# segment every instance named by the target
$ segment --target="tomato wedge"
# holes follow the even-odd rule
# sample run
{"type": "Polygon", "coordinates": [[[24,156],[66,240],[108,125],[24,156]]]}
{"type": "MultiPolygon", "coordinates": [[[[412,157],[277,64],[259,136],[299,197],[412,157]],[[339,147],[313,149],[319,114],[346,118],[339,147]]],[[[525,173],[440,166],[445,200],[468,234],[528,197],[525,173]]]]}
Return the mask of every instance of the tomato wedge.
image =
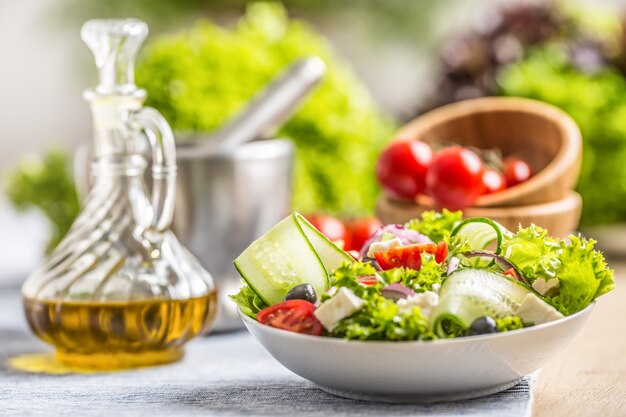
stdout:
{"type": "Polygon", "coordinates": [[[374,285],[378,283],[378,278],[377,280],[376,276],[368,275],[369,276],[364,276],[357,278],[357,281],[362,284],[368,286],[374,285]]]}
{"type": "Polygon", "coordinates": [[[386,270],[398,267],[403,267],[418,270],[421,268],[421,254],[426,253],[434,255],[436,262],[441,263],[447,258],[448,250],[446,242],[440,242],[439,244],[429,243],[426,244],[422,243],[397,247],[386,251],[380,251],[374,253],[376,260],[382,269],[386,270]]]}
{"type": "Polygon", "coordinates": [[[261,323],[273,327],[294,332],[313,335],[322,335],[323,329],[321,324],[317,318],[313,315],[315,308],[314,304],[304,300],[295,299],[282,302],[266,308],[257,313],[257,320],[261,323]]]}

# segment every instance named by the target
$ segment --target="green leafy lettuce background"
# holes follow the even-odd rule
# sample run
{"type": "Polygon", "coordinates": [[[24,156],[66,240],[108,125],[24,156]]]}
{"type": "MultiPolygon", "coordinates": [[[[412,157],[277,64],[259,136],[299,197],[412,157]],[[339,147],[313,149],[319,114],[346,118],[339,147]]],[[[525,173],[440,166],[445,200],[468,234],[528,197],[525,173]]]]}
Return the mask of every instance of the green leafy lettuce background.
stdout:
{"type": "Polygon", "coordinates": [[[289,19],[284,8],[279,3],[252,3],[243,18],[232,28],[224,28],[208,21],[199,21],[192,29],[154,39],[146,47],[137,68],[137,83],[149,92],[148,104],[160,110],[176,131],[183,132],[213,132],[241,110],[256,93],[296,59],[311,55],[319,56],[327,63],[328,71],[322,82],[278,135],[290,138],[295,143],[297,151],[294,182],[294,209],[305,212],[318,211],[346,214],[371,213],[378,191],[374,175],[374,166],[377,154],[392,133],[393,125],[378,109],[372,99],[348,66],[335,55],[328,43],[304,22],[289,19]]]}

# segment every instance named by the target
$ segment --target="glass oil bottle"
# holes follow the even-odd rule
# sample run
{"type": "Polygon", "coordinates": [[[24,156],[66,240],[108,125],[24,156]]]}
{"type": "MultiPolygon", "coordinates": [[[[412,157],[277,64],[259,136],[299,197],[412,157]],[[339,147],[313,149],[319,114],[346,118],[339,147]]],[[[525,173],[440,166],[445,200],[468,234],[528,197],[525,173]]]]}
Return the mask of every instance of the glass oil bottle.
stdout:
{"type": "Polygon", "coordinates": [[[183,344],[210,328],[216,313],[216,294],[211,276],[179,242],[170,229],[173,212],[176,168],[176,153],[173,135],[165,119],[154,109],[142,106],[147,94],[133,83],[135,55],[148,33],[147,25],[136,19],[121,20],[91,20],[82,27],[81,36],[94,55],[99,75],[99,84],[83,94],[92,107],[94,127],[94,156],[92,164],[94,183],[84,202],[82,210],[67,235],[43,265],[28,278],[22,288],[25,313],[30,327],[39,338],[55,347],[57,358],[61,363],[82,367],[108,369],[143,366],[175,361],[183,356],[183,344]]]}

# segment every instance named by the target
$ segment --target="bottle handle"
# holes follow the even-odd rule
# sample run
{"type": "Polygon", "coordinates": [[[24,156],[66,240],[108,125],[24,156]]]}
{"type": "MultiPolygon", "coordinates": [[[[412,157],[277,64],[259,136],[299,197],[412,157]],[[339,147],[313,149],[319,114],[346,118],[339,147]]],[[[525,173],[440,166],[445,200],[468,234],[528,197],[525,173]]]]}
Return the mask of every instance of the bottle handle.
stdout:
{"type": "Polygon", "coordinates": [[[142,132],[147,138],[151,149],[152,159],[151,167],[153,183],[151,197],[154,214],[152,225],[159,233],[169,229],[173,217],[176,181],[176,150],[173,132],[164,117],[156,109],[149,107],[143,107],[128,113],[127,123],[131,129],[142,132]]]}

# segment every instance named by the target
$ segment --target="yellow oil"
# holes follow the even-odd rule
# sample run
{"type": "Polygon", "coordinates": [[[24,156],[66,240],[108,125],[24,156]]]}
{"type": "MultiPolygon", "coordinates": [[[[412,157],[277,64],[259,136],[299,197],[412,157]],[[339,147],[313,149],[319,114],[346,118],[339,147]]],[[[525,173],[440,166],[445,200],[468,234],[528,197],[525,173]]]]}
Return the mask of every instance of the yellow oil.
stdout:
{"type": "Polygon", "coordinates": [[[175,361],[183,357],[183,345],[192,338],[208,329],[215,319],[217,298],[215,292],[211,292],[204,296],[183,300],[166,300],[160,299],[124,302],[116,301],[77,301],[24,299],[25,314],[30,327],[39,338],[55,347],[57,360],[62,364],[75,367],[102,369],[116,369],[154,365],[175,361]]]}

